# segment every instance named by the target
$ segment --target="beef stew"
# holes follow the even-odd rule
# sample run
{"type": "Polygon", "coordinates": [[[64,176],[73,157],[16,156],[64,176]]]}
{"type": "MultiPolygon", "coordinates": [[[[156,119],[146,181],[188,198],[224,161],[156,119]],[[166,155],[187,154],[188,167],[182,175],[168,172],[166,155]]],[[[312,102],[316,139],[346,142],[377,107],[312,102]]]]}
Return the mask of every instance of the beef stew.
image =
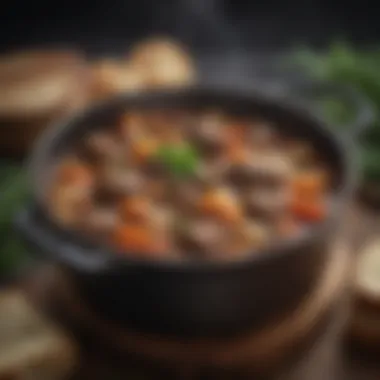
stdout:
{"type": "Polygon", "coordinates": [[[60,158],[49,193],[48,205],[52,216],[66,227],[78,231],[92,239],[109,245],[121,254],[143,259],[192,260],[232,260],[243,259],[275,241],[296,238],[307,229],[324,220],[327,214],[331,191],[329,170],[310,141],[282,133],[279,127],[259,118],[226,114],[218,110],[184,111],[183,110],[129,110],[113,126],[89,131],[71,152],[60,158]]]}

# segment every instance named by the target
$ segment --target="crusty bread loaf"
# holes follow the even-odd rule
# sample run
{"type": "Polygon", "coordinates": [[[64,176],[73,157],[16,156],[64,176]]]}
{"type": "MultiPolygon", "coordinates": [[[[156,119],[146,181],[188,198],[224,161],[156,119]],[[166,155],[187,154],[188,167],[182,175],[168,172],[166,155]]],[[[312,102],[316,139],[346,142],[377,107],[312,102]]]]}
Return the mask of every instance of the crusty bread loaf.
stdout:
{"type": "Polygon", "coordinates": [[[43,51],[39,50],[14,53],[0,57],[0,149],[2,155],[17,155],[25,153],[41,130],[58,118],[86,104],[90,89],[90,77],[87,65],[83,57],[76,52],[64,51],[43,51]]]}
{"type": "Polygon", "coordinates": [[[137,69],[132,67],[125,62],[108,59],[106,60],[102,60],[93,64],[92,71],[93,84],[92,85],[92,94],[94,99],[96,100],[108,97],[122,92],[140,90],[145,88],[146,84],[141,72],[137,69]]]}
{"type": "Polygon", "coordinates": [[[72,95],[72,91],[73,87],[77,88],[78,79],[85,84],[84,61],[81,56],[74,52],[62,51],[64,52],[56,51],[47,52],[41,51],[29,51],[16,53],[0,57],[0,118],[27,119],[41,116],[43,114],[49,114],[54,112],[67,102],[68,94],[72,95]]]}
{"type": "Polygon", "coordinates": [[[181,86],[191,84],[196,80],[196,69],[191,57],[180,45],[170,39],[160,38],[153,38],[142,42],[133,47],[127,59],[121,59],[117,60],[113,59],[102,60],[93,64],[93,93],[95,99],[103,98],[123,92],[130,91],[135,91],[160,87],[166,87],[181,86]]]}
{"type": "Polygon", "coordinates": [[[129,56],[130,62],[133,67],[141,71],[147,85],[151,87],[171,86],[181,86],[191,84],[196,80],[196,70],[195,65],[190,55],[182,46],[168,38],[162,38],[156,37],[142,42],[136,45],[132,50],[129,56]]]}
{"type": "Polygon", "coordinates": [[[28,303],[20,291],[0,291],[0,379],[10,379],[14,380],[31,379],[56,380],[65,378],[75,367],[77,356],[77,352],[71,340],[34,310],[28,303]]]}
{"type": "Polygon", "coordinates": [[[179,45],[169,39],[153,38],[138,44],[132,49],[129,58],[116,60],[108,59],[89,65],[78,52],[54,50],[32,50],[0,56],[0,151],[2,155],[21,155],[27,151],[39,133],[56,119],[77,109],[92,100],[99,100],[123,92],[149,89],[159,87],[168,87],[188,85],[194,82],[196,78],[195,66],[189,54],[179,45]]]}

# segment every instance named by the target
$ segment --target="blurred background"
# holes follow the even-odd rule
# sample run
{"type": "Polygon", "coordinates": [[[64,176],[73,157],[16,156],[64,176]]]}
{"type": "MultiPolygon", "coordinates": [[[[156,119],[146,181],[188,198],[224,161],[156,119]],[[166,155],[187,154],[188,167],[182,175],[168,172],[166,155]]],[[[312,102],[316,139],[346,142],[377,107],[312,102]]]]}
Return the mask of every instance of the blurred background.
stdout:
{"type": "Polygon", "coordinates": [[[68,2],[63,3],[15,1],[3,5],[0,18],[2,27],[1,40],[1,49],[6,50],[32,44],[54,44],[59,43],[80,45],[90,52],[99,50],[106,53],[124,51],[126,41],[133,41],[154,33],[173,35],[192,47],[201,49],[234,48],[240,46],[247,51],[285,49],[300,43],[308,43],[319,47],[328,45],[332,37],[345,36],[359,45],[376,43],[380,33],[378,22],[380,12],[375,1],[357,2],[345,2],[321,0],[310,0],[291,2],[271,1],[257,2],[245,1],[197,0],[147,1],[124,1],[118,0],[110,3],[99,1],[68,2]]]}

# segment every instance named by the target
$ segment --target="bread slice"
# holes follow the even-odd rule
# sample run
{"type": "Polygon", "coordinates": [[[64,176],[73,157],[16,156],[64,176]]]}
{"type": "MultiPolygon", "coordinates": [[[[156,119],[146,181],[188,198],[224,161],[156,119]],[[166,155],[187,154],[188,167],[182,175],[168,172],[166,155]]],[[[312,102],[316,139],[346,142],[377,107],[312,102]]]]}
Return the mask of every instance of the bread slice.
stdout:
{"type": "Polygon", "coordinates": [[[53,113],[67,102],[67,96],[72,94],[73,87],[77,88],[78,78],[82,83],[85,79],[85,61],[78,53],[66,51],[28,51],[10,54],[0,57],[0,119],[6,118],[19,119],[27,119],[53,113]]]}
{"type": "Polygon", "coordinates": [[[379,319],[380,317],[380,239],[376,238],[365,246],[360,254],[357,265],[355,281],[355,290],[358,299],[379,310],[379,319]]]}
{"type": "Polygon", "coordinates": [[[85,105],[89,96],[90,86],[90,74],[84,58],[79,53],[68,51],[43,51],[39,50],[14,53],[0,57],[0,148],[3,155],[21,155],[27,151],[38,134],[57,119],[85,105]]]}
{"type": "Polygon", "coordinates": [[[33,379],[56,380],[63,379],[74,369],[77,358],[77,352],[73,342],[58,329],[47,321],[30,306],[21,292],[14,290],[0,292],[0,379],[33,379]]]}
{"type": "Polygon", "coordinates": [[[146,86],[146,82],[140,69],[131,67],[128,63],[121,60],[120,61],[109,59],[105,59],[93,63],[92,68],[92,96],[94,100],[102,99],[122,92],[143,90],[146,86]]]}
{"type": "Polygon", "coordinates": [[[46,128],[54,125],[62,119],[82,109],[88,105],[89,101],[87,94],[80,91],[73,94],[70,98],[66,99],[66,104],[62,104],[61,107],[51,114],[47,114],[25,120],[17,120],[11,118],[3,119],[0,118],[0,148],[2,156],[20,157],[28,153],[33,146],[35,141],[46,128]]]}
{"type": "Polygon", "coordinates": [[[188,85],[193,84],[196,80],[196,67],[190,54],[178,43],[168,38],[156,37],[138,43],[131,51],[129,57],[131,66],[142,72],[146,85],[150,87],[171,87],[188,85]]]}
{"type": "Polygon", "coordinates": [[[376,344],[380,346],[380,239],[376,238],[365,246],[359,256],[356,271],[356,275],[354,279],[354,291],[355,299],[353,311],[351,316],[350,335],[358,342],[363,344],[372,345],[376,344]]]}
{"type": "Polygon", "coordinates": [[[172,87],[193,84],[196,78],[196,68],[191,56],[178,43],[166,38],[150,38],[135,45],[126,59],[108,59],[95,62],[92,67],[93,89],[93,94],[95,99],[103,98],[123,92],[132,91],[136,91],[161,87],[172,87]]]}

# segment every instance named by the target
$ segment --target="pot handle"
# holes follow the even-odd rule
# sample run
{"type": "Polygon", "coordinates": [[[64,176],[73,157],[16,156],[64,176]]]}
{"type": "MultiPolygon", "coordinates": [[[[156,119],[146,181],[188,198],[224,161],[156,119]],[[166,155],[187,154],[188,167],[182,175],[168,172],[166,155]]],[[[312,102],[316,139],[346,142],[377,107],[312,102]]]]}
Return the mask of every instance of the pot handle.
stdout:
{"type": "Polygon", "coordinates": [[[301,96],[305,96],[307,100],[306,101],[310,108],[311,103],[311,109],[317,112],[318,116],[323,118],[322,111],[319,107],[315,105],[315,98],[329,96],[333,96],[354,108],[355,110],[355,115],[352,121],[347,124],[340,127],[342,134],[349,138],[354,139],[362,135],[371,125],[375,120],[375,110],[368,98],[351,86],[332,83],[320,82],[313,82],[302,81],[290,83],[289,87],[291,90],[296,92],[301,96]]]}
{"type": "Polygon", "coordinates": [[[35,207],[30,206],[17,213],[14,221],[15,227],[22,237],[33,249],[35,253],[43,254],[45,257],[52,258],[59,263],[65,265],[69,265],[81,271],[91,272],[95,272],[99,270],[104,270],[108,263],[107,259],[99,252],[97,252],[93,249],[88,249],[88,252],[82,252],[78,252],[78,249],[64,238],[47,226],[47,223],[43,221],[43,217],[39,214],[35,207]]]}

